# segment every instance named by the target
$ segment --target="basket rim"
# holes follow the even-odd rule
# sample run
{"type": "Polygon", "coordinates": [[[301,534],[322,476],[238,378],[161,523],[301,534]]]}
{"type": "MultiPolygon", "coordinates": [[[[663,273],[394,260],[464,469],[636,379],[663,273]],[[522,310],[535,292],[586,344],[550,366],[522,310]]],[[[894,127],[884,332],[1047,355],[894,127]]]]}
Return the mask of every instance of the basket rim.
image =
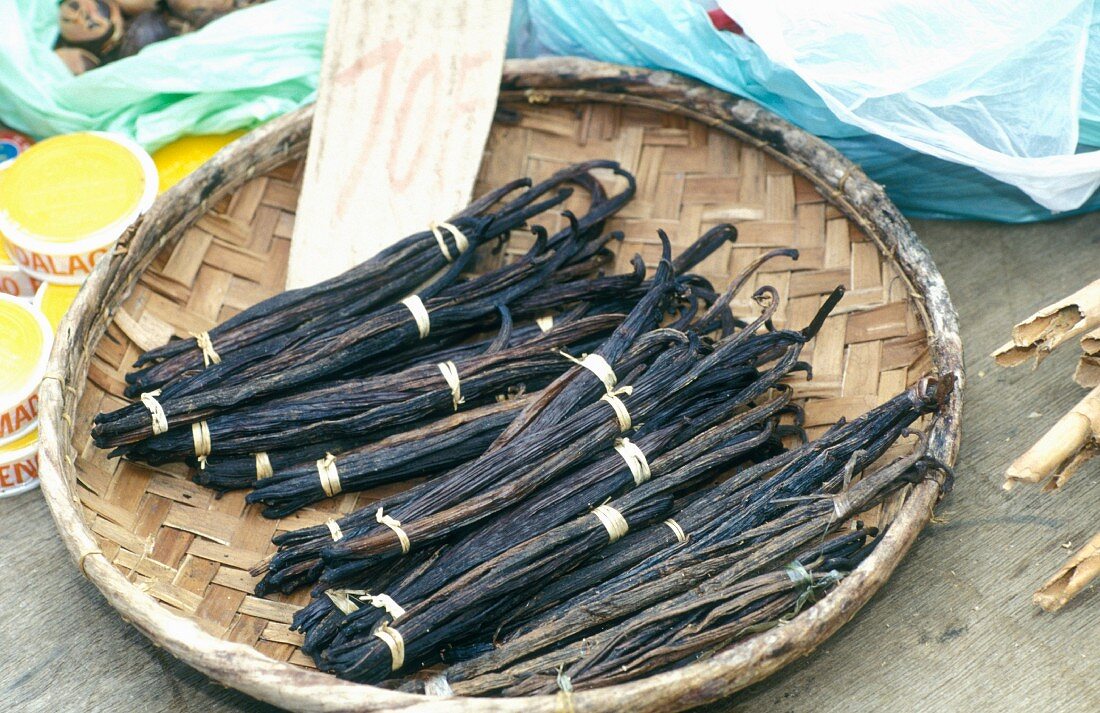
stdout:
{"type": "MultiPolygon", "coordinates": [[[[91,355],[117,309],[161,247],[190,223],[181,219],[186,212],[204,213],[209,203],[249,179],[278,165],[308,144],[314,107],[308,106],[264,125],[226,147],[212,160],[165,193],[95,269],[60,326],[40,393],[40,482],[59,533],[81,572],[101,591],[112,606],[151,641],[217,681],[273,704],[301,711],[520,711],[538,713],[561,710],[562,700],[548,695],[519,698],[438,698],[353,683],[267,657],[250,646],[221,639],[203,631],[195,621],[170,611],[129,581],[107,560],[83,517],[82,506],[72,487],[77,473],[71,447],[75,409],[89,369],[91,355]],[[253,163],[236,177],[233,168],[244,155],[253,163]]],[[[940,273],[908,223],[878,185],[831,146],[750,101],[672,73],[569,58],[505,61],[500,99],[540,103],[605,102],[648,107],[694,119],[756,147],[813,183],[827,200],[864,231],[884,256],[899,268],[926,328],[930,356],[937,375],[953,374],[958,384],[930,429],[929,453],[952,465],[958,451],[963,363],[957,316],[940,273]]],[[[680,710],[715,701],[766,677],[793,660],[811,652],[856,614],[892,573],[930,517],[942,484],[928,479],[914,487],[874,551],[827,596],[797,616],[789,624],[738,643],[708,659],[634,681],[575,692],[566,707],[587,711],[617,711],[629,705],[640,710],[680,710]]]]}

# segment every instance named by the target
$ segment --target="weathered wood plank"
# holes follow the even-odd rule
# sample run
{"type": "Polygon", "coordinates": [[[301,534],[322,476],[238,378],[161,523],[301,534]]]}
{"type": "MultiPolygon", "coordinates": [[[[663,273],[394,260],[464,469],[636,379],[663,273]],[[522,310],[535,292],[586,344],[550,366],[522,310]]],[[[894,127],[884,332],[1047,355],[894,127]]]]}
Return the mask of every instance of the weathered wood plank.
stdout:
{"type": "Polygon", "coordinates": [[[444,220],[469,201],[489,130],[498,92],[511,0],[458,3],[441,0],[419,0],[396,3],[337,0],[332,6],[317,107],[292,242],[287,287],[303,287],[342,272],[409,233],[424,229],[431,220],[444,220]]]}

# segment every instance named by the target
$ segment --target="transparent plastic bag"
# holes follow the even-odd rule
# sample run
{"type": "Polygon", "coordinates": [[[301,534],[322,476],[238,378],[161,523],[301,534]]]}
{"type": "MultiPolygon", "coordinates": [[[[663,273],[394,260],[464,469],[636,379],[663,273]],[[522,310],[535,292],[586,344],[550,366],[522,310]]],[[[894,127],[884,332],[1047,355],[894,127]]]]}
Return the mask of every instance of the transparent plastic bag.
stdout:
{"type": "Polygon", "coordinates": [[[1046,0],[1041,3],[983,0],[949,3],[932,0],[835,0],[826,6],[810,0],[764,3],[741,0],[718,0],[723,10],[737,21],[772,61],[796,73],[840,120],[919,152],[972,167],[1022,190],[1044,207],[1058,211],[1078,208],[1100,185],[1100,153],[1077,153],[1082,82],[1094,4],[1088,0],[1046,0]]]}
{"type": "Polygon", "coordinates": [[[315,98],[329,8],[329,0],[275,0],[238,10],[194,32],[147,46],[138,54],[73,77],[53,51],[58,31],[57,0],[0,0],[0,123],[38,138],[81,130],[106,130],[126,134],[151,151],[185,134],[224,133],[237,128],[249,128],[308,103],[315,98]]]}
{"type": "MultiPolygon", "coordinates": [[[[1056,0],[1050,4],[977,0],[967,3],[916,2],[755,3],[744,0],[586,0],[516,0],[509,56],[572,55],[679,72],[755,101],[837,146],[886,188],[899,207],[912,216],[990,219],[1017,222],[1049,219],[1057,211],[1079,212],[1100,207],[1095,185],[1100,177],[1100,154],[1073,154],[1076,142],[1100,146],[1100,20],[1090,3],[1056,0]],[[914,107],[911,113],[867,117],[864,105],[848,106],[853,94],[834,96],[840,117],[818,92],[829,88],[817,79],[846,79],[867,88],[868,76],[878,74],[878,53],[894,59],[899,74],[913,65],[923,74],[933,65],[921,56],[875,46],[898,35],[897,46],[909,48],[925,40],[940,53],[940,70],[966,57],[971,64],[942,81],[924,75],[927,86],[892,85],[889,74],[874,77],[874,88],[901,94],[914,107]],[[714,29],[705,11],[720,4],[753,39],[714,29]],[[971,101],[965,116],[956,116],[949,104],[957,97],[946,82],[950,77],[963,83],[957,94],[971,101]],[[881,20],[897,6],[905,6],[911,14],[897,28],[881,20]],[[924,116],[952,125],[941,135],[922,122],[924,116]],[[979,86],[997,96],[966,97],[967,89],[979,86]],[[794,55],[790,65],[775,61],[772,50],[794,55]],[[797,31],[803,12],[814,32],[797,31]],[[941,22],[958,26],[939,37],[941,22]],[[971,43],[969,37],[977,32],[993,35],[971,43]],[[863,20],[848,22],[841,11],[863,20]],[[1065,67],[1076,56],[1078,66],[1065,67]],[[902,123],[898,128],[879,119],[902,123]]],[[[883,110],[885,97],[870,91],[866,109],[883,110]]]]}

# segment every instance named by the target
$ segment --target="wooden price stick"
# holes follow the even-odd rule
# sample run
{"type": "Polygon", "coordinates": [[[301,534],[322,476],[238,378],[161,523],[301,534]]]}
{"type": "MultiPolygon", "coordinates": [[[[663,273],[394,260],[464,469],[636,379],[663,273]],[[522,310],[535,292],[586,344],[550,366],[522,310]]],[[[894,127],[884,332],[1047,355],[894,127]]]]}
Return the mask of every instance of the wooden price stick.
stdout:
{"type": "Polygon", "coordinates": [[[1016,325],[1012,332],[1012,340],[993,353],[994,360],[1001,366],[1017,366],[1033,358],[1038,363],[1052,350],[1066,341],[1100,326],[1100,279],[1061,300],[1042,309],[1016,325]]]}
{"type": "Polygon", "coordinates": [[[1049,612],[1057,611],[1100,574],[1100,533],[1096,533],[1091,540],[1068,560],[1062,568],[1035,593],[1033,600],[1037,605],[1049,612]]]}
{"type": "Polygon", "coordinates": [[[402,2],[363,2],[359,0],[333,1],[320,80],[319,95],[290,252],[287,283],[288,289],[314,284],[354,266],[407,234],[426,229],[431,221],[444,220],[468,203],[495,109],[512,0],[406,0],[402,2]]]}

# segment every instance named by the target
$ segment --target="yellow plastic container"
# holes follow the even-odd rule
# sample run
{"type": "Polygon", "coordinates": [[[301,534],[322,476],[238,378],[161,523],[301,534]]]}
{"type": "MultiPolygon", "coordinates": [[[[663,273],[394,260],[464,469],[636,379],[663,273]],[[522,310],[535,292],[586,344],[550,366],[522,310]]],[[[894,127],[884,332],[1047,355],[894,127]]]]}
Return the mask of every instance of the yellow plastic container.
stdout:
{"type": "Polygon", "coordinates": [[[247,132],[242,130],[218,135],[203,135],[183,137],[153,152],[152,157],[158,172],[160,193],[166,191],[202,165],[224,147],[247,132]]]}
{"type": "Polygon", "coordinates": [[[31,298],[42,283],[21,270],[10,257],[5,249],[3,240],[0,240],[0,292],[20,297],[31,298]]]}
{"type": "Polygon", "coordinates": [[[0,230],[11,258],[26,272],[36,279],[64,284],[81,284],[98,260],[155,199],[158,183],[156,168],[151,158],[142,148],[125,137],[97,132],[85,132],[49,138],[35,145],[0,169],[0,230]]]}
{"type": "Polygon", "coordinates": [[[38,487],[39,482],[37,458],[38,446],[38,430],[33,430],[13,442],[0,446],[0,498],[11,496],[38,487]]]}
{"type": "Polygon", "coordinates": [[[53,340],[53,333],[45,316],[27,300],[0,293],[0,366],[0,429],[0,446],[14,441],[36,428],[38,413],[38,388],[46,371],[47,361],[53,340]]]}
{"type": "Polygon", "coordinates": [[[75,299],[80,289],[81,285],[65,285],[53,283],[41,283],[34,295],[34,304],[46,317],[54,333],[56,333],[61,320],[75,299]]]}

